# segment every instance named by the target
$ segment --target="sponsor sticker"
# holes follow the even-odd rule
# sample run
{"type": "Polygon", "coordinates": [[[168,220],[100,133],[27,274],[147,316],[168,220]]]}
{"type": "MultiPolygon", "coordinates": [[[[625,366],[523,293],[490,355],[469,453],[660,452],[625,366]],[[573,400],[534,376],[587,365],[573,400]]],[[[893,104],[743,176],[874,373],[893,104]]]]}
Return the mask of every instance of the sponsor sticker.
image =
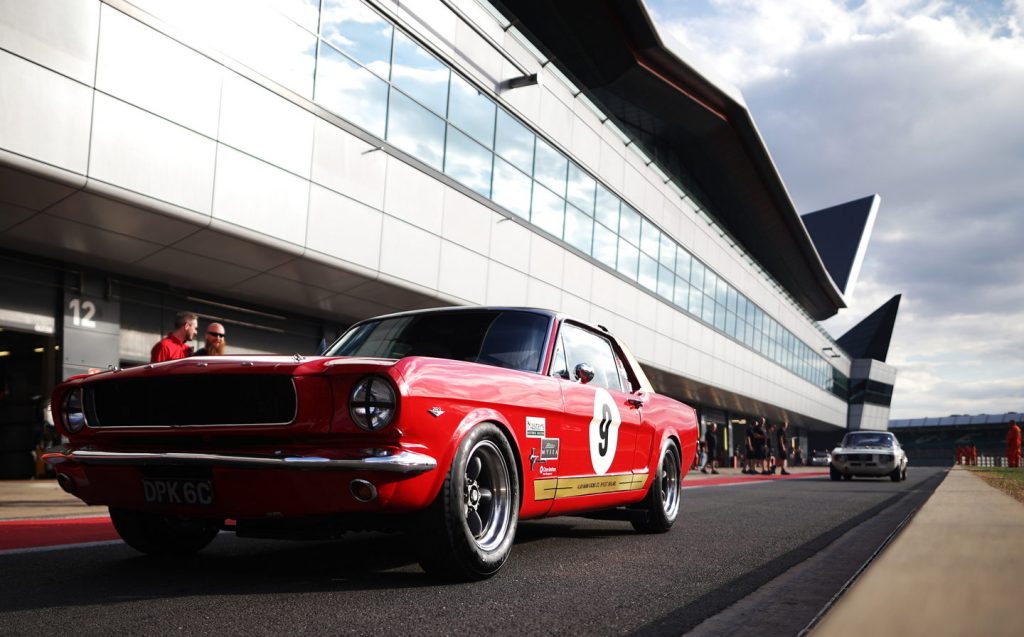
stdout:
{"type": "Polygon", "coordinates": [[[541,442],[541,460],[553,460],[558,459],[559,447],[560,441],[556,438],[544,438],[541,442]]]}
{"type": "Polygon", "coordinates": [[[526,437],[533,438],[545,438],[546,434],[546,419],[539,417],[526,417],[526,437]]]}
{"type": "Polygon", "coordinates": [[[543,476],[553,475],[557,470],[553,467],[544,466],[542,465],[539,470],[540,474],[543,476]]]}

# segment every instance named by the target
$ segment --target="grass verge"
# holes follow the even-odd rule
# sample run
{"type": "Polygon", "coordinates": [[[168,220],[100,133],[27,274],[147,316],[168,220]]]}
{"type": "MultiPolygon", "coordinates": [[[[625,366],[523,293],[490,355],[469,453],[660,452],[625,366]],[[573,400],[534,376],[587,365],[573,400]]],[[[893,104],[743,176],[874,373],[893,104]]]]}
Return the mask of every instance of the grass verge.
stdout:
{"type": "Polygon", "coordinates": [[[1020,468],[969,467],[969,470],[989,484],[1010,495],[1024,504],[1024,469],[1020,468]]]}

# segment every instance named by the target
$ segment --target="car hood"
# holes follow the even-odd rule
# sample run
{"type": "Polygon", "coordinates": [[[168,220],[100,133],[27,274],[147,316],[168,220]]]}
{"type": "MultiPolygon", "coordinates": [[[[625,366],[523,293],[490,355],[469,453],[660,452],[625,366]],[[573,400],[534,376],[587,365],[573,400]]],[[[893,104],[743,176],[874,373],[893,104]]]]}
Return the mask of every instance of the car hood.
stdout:
{"type": "Polygon", "coordinates": [[[892,454],[896,452],[890,447],[865,446],[863,447],[857,446],[859,447],[838,447],[833,450],[831,454],[846,453],[887,453],[892,454]]]}
{"type": "Polygon", "coordinates": [[[200,356],[143,365],[125,369],[111,369],[91,375],[83,375],[68,380],[79,383],[97,382],[109,379],[146,378],[170,375],[208,374],[279,374],[301,376],[318,374],[330,371],[352,371],[383,370],[396,364],[397,360],[365,357],[328,357],[292,355],[288,356],[270,355],[253,355],[249,356],[200,356]]]}

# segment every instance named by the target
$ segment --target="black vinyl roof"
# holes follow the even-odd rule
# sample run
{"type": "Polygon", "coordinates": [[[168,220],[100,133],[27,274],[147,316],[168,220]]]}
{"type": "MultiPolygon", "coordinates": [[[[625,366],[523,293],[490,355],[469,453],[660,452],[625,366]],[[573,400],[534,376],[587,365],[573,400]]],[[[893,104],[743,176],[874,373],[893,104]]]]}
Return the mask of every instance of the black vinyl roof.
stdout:
{"type": "Polygon", "coordinates": [[[742,244],[746,251],[794,297],[814,319],[824,320],[847,304],[822,262],[739,93],[733,88],[707,78],[663,43],[641,0],[493,0],[493,4],[654,160],[707,207],[710,215],[742,244]]]}

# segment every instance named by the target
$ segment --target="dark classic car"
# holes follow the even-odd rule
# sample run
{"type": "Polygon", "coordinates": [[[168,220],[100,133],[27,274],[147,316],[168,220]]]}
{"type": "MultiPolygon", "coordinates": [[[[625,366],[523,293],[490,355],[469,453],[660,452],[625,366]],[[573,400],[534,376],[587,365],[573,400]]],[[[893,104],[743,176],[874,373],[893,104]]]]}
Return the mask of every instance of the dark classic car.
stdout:
{"type": "Polygon", "coordinates": [[[406,530],[417,542],[421,566],[431,573],[463,580],[494,575],[509,555],[519,519],[570,514],[592,514],[627,520],[640,532],[667,532],[677,517],[681,479],[695,452],[697,429],[694,409],[656,393],[632,354],[606,331],[549,311],[515,308],[457,308],[411,312],[370,319],[354,325],[322,356],[200,357],[70,378],[53,395],[54,415],[69,443],[62,451],[47,455],[63,488],[88,503],[106,505],[122,539],[145,554],[173,554],[199,551],[223,529],[254,537],[331,537],[347,529],[406,530]]]}

